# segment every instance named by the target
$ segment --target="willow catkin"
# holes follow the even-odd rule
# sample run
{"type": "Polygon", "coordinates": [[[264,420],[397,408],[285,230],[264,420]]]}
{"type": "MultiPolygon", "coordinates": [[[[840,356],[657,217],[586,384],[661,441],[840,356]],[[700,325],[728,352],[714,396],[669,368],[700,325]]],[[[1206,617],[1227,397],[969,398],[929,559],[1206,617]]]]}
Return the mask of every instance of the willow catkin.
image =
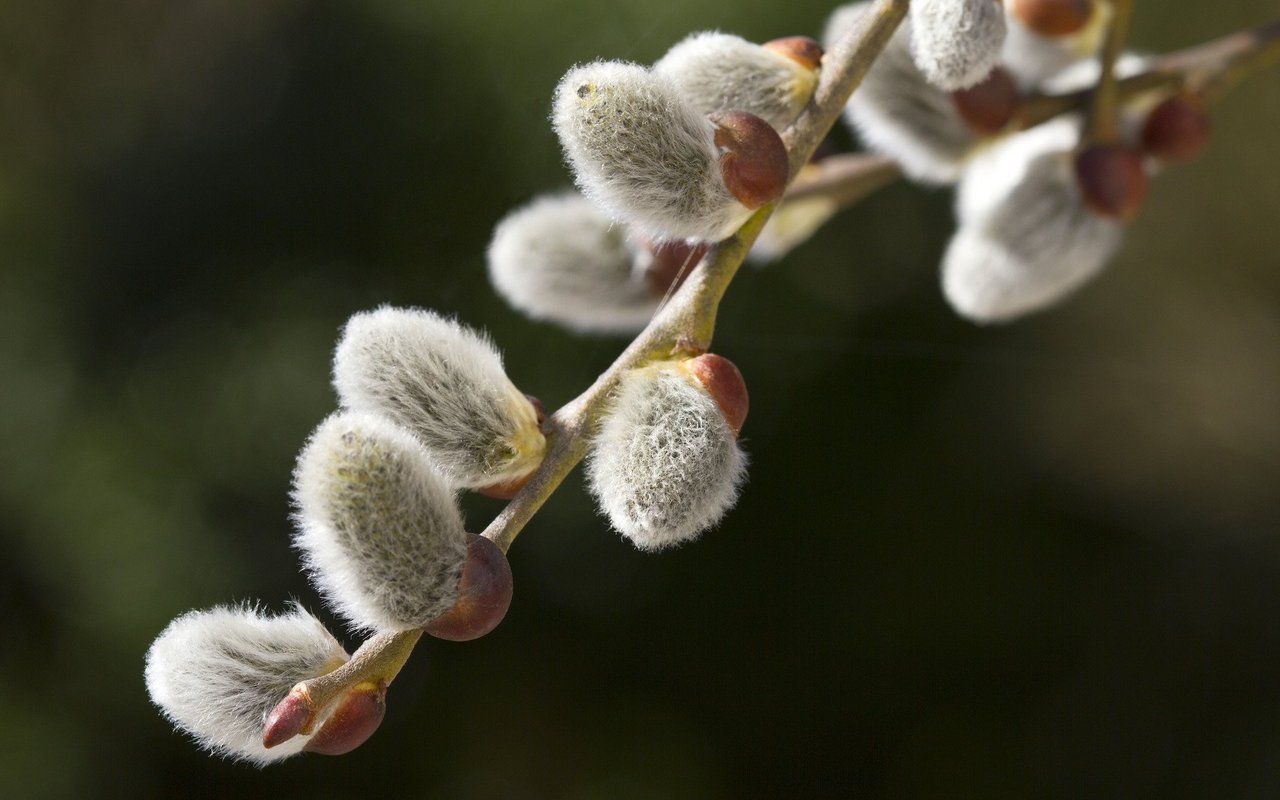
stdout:
{"type": "Polygon", "coordinates": [[[375,415],[348,412],[332,415],[317,428],[299,457],[293,481],[298,531],[294,540],[317,587],[334,608],[356,628],[383,631],[404,630],[422,626],[448,610],[456,600],[467,547],[462,517],[449,488],[431,466],[425,450],[410,433],[375,415]]]}
{"type": "Polygon", "coordinates": [[[299,682],[330,672],[347,660],[347,654],[321,623],[299,606],[279,616],[270,616],[253,607],[220,607],[189,612],[173,620],[152,644],[146,656],[145,679],[149,696],[173,724],[192,736],[202,747],[219,755],[263,765],[300,753],[308,740],[299,736],[269,750],[262,745],[264,716],[299,682]]]}
{"type": "Polygon", "coordinates": [[[534,406],[507,378],[499,353],[486,337],[443,316],[425,310],[386,307],[354,315],[347,323],[334,355],[334,384],[343,408],[385,416],[416,435],[436,465],[456,487],[481,488],[526,476],[539,464],[546,449],[534,406]]]}
{"type": "Polygon", "coordinates": [[[617,218],[654,238],[722,239],[744,222],[751,212],[726,187],[720,171],[720,154],[715,144],[715,126],[685,98],[672,80],[636,64],[613,61],[599,61],[572,68],[561,80],[554,95],[552,121],[579,189],[617,218]]]}
{"type": "Polygon", "coordinates": [[[628,372],[620,381],[611,408],[603,420],[589,458],[588,471],[591,490],[613,527],[641,550],[658,550],[691,540],[718,521],[735,502],[746,471],[746,458],[717,403],[695,378],[670,363],[628,372]]]}

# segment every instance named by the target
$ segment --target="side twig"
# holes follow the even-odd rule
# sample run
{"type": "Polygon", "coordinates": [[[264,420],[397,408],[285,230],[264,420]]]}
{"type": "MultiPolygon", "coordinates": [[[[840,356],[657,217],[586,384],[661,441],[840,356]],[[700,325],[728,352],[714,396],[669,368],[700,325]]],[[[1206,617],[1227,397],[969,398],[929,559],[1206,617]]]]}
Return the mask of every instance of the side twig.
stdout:
{"type": "MultiPolygon", "coordinates": [[[[1250,29],[1231,33],[1213,40],[1156,57],[1139,73],[1116,80],[1116,102],[1122,103],[1136,96],[1153,91],[1173,91],[1185,88],[1199,95],[1206,105],[1219,100],[1232,88],[1251,74],[1280,62],[1280,19],[1250,29]]],[[[830,156],[806,168],[788,190],[783,202],[819,196],[832,199],[843,209],[902,175],[898,165],[889,157],[866,153],[848,153],[830,156]]],[[[1039,125],[1065,113],[1076,112],[1088,107],[1094,95],[1093,88],[1068,93],[1051,95],[1033,95],[1025,99],[1014,123],[1016,129],[1023,130],[1039,125]]]]}

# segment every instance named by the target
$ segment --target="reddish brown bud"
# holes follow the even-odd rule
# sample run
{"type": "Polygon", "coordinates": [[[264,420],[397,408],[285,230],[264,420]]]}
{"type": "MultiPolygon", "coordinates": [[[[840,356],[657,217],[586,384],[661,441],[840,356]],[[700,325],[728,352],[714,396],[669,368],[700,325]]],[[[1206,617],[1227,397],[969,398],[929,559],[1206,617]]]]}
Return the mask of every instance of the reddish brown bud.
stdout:
{"type": "Polygon", "coordinates": [[[690,243],[680,239],[646,244],[652,256],[645,275],[650,293],[656,297],[664,297],[669,290],[677,289],[688,274],[689,270],[699,262],[709,247],[705,242],[690,243]]]}
{"type": "Polygon", "coordinates": [[[352,688],[337,702],[337,706],[314,735],[310,737],[304,747],[303,751],[329,755],[340,755],[350,752],[363,743],[376,731],[385,715],[386,707],[386,681],[360,683],[352,688]]]}
{"type": "Polygon", "coordinates": [[[535,417],[537,424],[541,425],[545,422],[547,415],[544,406],[538,397],[525,393],[524,397],[529,401],[535,412],[535,417]]]}
{"type": "Polygon", "coordinates": [[[778,134],[767,122],[752,114],[740,111],[718,111],[707,116],[716,127],[714,144],[725,151],[720,155],[720,171],[726,187],[742,205],[749,209],[755,209],[782,196],[789,176],[789,167],[786,149],[778,134]]]}
{"type": "Polygon", "coordinates": [[[749,406],[749,398],[742,375],[734,363],[722,356],[708,353],[682,362],[681,367],[695,377],[717,404],[735,436],[739,433],[747,415],[749,406]]]}
{"type": "Polygon", "coordinates": [[[817,71],[820,65],[824,52],[818,42],[806,36],[793,36],[775,39],[764,43],[762,47],[792,60],[810,70],[817,71]]]}
{"type": "Polygon", "coordinates": [[[981,136],[993,135],[1005,129],[1017,111],[1020,101],[1017,87],[1007,70],[997,65],[986,78],[972,87],[952,92],[951,97],[957,111],[972,131],[981,136]]]}
{"type": "Polygon", "coordinates": [[[1141,134],[1142,147],[1147,154],[1168,163],[1181,163],[1197,157],[1207,145],[1211,130],[1210,120],[1199,102],[1190,96],[1176,95],[1164,100],[1152,110],[1145,121],[1141,134]]]}
{"type": "Polygon", "coordinates": [[[264,748],[270,749],[291,739],[298,734],[307,732],[312,722],[314,711],[314,705],[304,685],[298,685],[266,715],[264,726],[263,739],[264,748]]]}
{"type": "Polygon", "coordinates": [[[1009,7],[1013,14],[1025,27],[1038,34],[1048,37],[1057,37],[1066,36],[1078,32],[1089,22],[1094,10],[1095,0],[1010,0],[1009,7]]]}
{"type": "Polygon", "coordinates": [[[500,500],[511,500],[527,483],[533,473],[512,480],[476,488],[475,492],[481,495],[500,500]]]}
{"type": "Polygon", "coordinates": [[[1136,151],[1119,144],[1095,144],[1079,152],[1075,160],[1075,174],[1085,203],[1089,210],[1100,216],[1128,221],[1135,215],[1146,193],[1146,178],[1141,155],[1136,151]]]}
{"type": "Polygon", "coordinates": [[[452,641],[466,641],[478,638],[493,630],[503,619],[510,605],[513,592],[512,574],[506,557],[498,546],[485,537],[469,534],[468,551],[459,585],[458,598],[452,608],[423,627],[426,632],[435,637],[452,641]]]}

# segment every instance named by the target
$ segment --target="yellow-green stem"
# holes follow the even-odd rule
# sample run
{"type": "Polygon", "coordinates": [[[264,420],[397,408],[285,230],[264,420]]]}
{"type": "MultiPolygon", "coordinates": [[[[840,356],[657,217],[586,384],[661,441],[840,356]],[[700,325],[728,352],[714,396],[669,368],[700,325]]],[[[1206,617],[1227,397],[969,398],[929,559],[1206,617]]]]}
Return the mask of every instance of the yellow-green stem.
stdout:
{"type": "Polygon", "coordinates": [[[1118,135],[1118,117],[1119,97],[1115,65],[1127,41],[1132,10],[1133,0],[1112,0],[1113,12],[1108,24],[1108,31],[1100,56],[1100,74],[1094,90],[1084,139],[1085,143],[1110,143],[1115,141],[1118,135]]]}
{"type": "MultiPolygon", "coordinates": [[[[774,208],[771,203],[757,210],[734,235],[712,247],[682,285],[639,336],[584,393],[551,416],[547,423],[549,449],[541,466],[511,502],[482,533],[506,551],[536,511],[586,454],[596,425],[607,408],[610,395],[625,372],[655,360],[705,352],[711,345],[718,305],[751,246],[774,208]]],[[[797,120],[783,133],[793,179],[838,118],[846,102],[905,16],[908,0],[877,0],[858,24],[828,50],[813,100],[797,120]]]]}
{"type": "Polygon", "coordinates": [[[408,659],[422,632],[421,628],[408,631],[376,634],[363,643],[350,660],[330,673],[305,681],[301,684],[315,709],[322,709],[335,700],[351,687],[366,681],[374,682],[384,681],[389,685],[408,659]]]}

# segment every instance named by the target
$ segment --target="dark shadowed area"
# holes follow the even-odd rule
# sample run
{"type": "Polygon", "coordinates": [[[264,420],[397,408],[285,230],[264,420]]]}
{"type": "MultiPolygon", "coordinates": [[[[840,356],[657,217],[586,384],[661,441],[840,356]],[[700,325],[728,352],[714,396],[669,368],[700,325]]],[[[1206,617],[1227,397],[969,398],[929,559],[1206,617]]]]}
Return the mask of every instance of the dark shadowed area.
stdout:
{"type": "MultiPolygon", "coordinates": [[[[952,226],[949,192],[895,184],[847,212],[778,264],[741,273],[721,311],[715,349],[737,362],[753,394],[743,437],[753,465],[739,507],[698,543],[661,556],[638,553],[606,527],[574,473],[512,547],[516,600],[504,625],[474,644],[425,641],[393,687],[383,729],[359,751],[336,759],[310,755],[262,770],[209,758],[165,723],[147,699],[141,674],[146,647],[171,618],[188,609],[253,599],[277,609],[295,597],[340,630],[300,572],[289,542],[289,473],[306,435],[336,404],[328,379],[330,349],[346,317],[382,303],[430,307],[491,331],[517,384],[555,409],[585,388],[625,345],[625,339],[580,337],[520,317],[487,284],[484,253],[492,227],[512,206],[570,182],[547,118],[554,83],[573,64],[601,57],[651,62],[689,31],[717,28],[757,40],[819,32],[829,7],[821,3],[489,3],[149,0],[0,2],[0,614],[0,797],[162,797],[671,798],[1275,798],[1280,791],[1280,158],[1280,66],[1249,80],[1214,110],[1215,141],[1201,160],[1159,176],[1118,260],[1067,304],[1011,325],[980,329],[957,318],[942,301],[936,268],[952,226]]],[[[1277,15],[1271,1],[1137,3],[1134,43],[1155,52],[1185,46],[1277,15]]],[[[481,530],[501,504],[467,497],[469,528],[481,530]]]]}

